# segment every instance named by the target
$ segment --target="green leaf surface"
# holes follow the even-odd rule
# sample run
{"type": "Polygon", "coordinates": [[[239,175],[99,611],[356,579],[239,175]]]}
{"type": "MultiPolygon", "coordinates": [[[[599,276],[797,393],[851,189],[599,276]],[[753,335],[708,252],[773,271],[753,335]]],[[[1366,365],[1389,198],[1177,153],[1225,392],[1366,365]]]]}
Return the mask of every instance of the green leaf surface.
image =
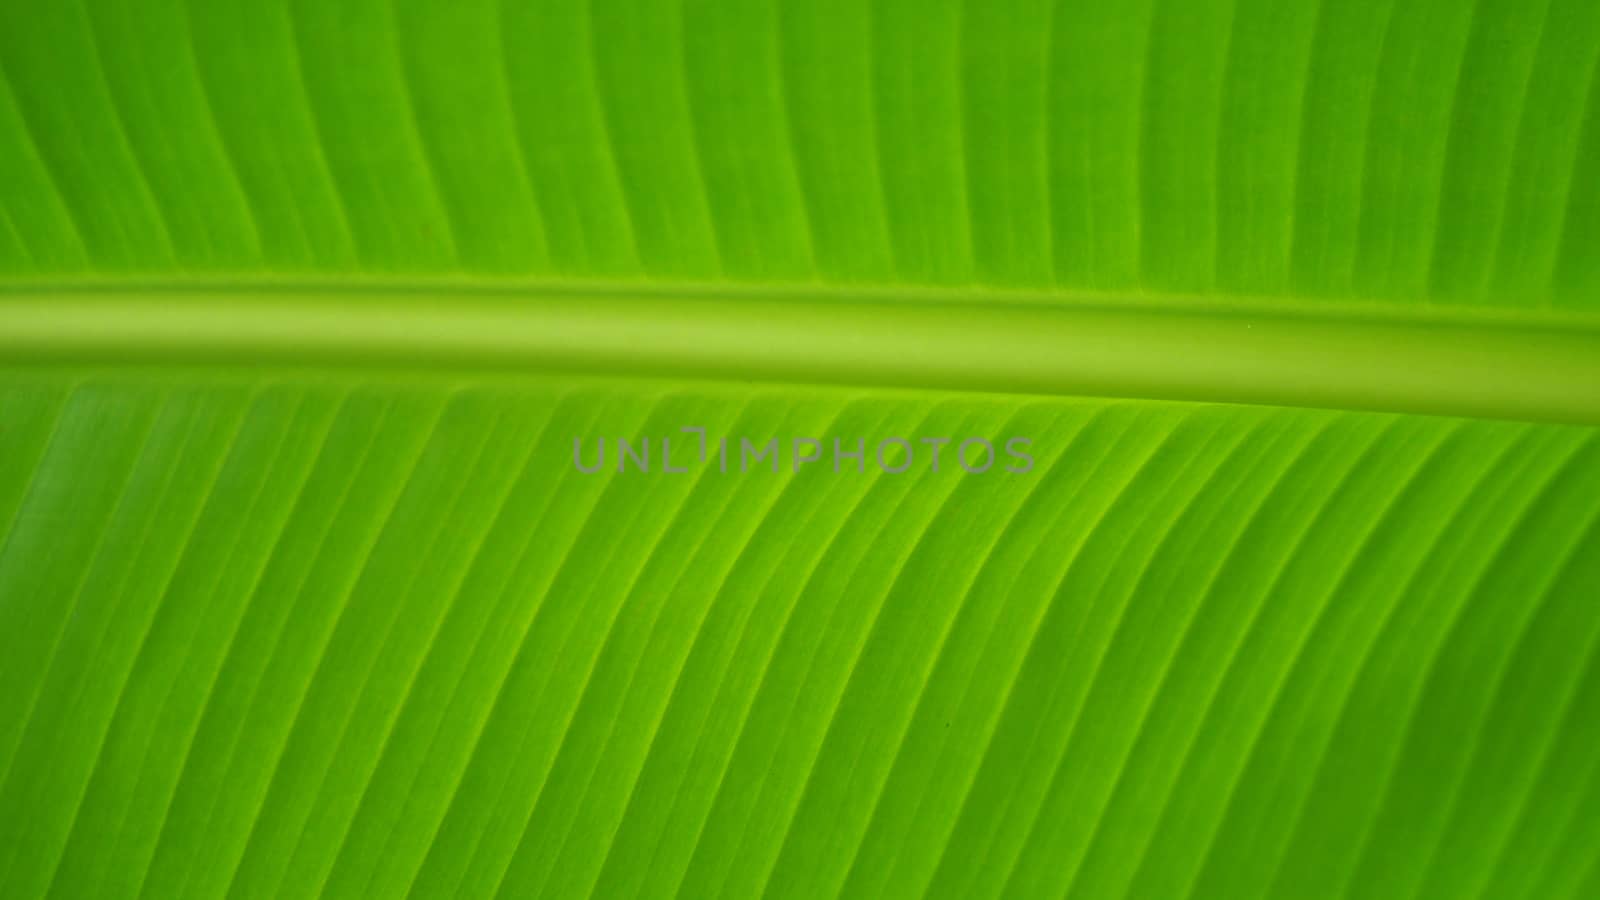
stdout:
{"type": "Polygon", "coordinates": [[[1600,895],[1600,10],[1593,0],[570,0],[0,0],[0,898],[501,897],[1589,898],[1600,895]],[[620,463],[618,439],[650,447],[650,471],[620,463]],[[740,439],[780,455],[748,465],[740,439]]]}

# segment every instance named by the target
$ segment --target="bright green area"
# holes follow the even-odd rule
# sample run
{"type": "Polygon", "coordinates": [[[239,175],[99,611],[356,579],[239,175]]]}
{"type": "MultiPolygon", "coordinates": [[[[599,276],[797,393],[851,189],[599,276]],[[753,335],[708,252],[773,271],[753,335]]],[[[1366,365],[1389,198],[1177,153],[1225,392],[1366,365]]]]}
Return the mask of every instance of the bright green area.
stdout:
{"type": "Polygon", "coordinates": [[[133,375],[114,373],[13,374],[0,394],[0,518],[10,526],[0,565],[0,810],[4,810],[0,881],[7,896],[628,896],[1052,896],[1591,896],[1600,882],[1600,614],[1600,438],[1589,428],[1243,407],[539,380],[133,375]],[[1036,470],[963,474],[950,458],[897,475],[819,464],[787,471],[579,474],[571,464],[571,438],[660,437],[686,424],[733,437],[975,437],[1032,436],[1036,470]]]}
{"type": "Polygon", "coordinates": [[[591,897],[1586,898],[1600,897],[1600,7],[1587,0],[0,0],[0,898],[591,897]],[[577,472],[572,439],[676,437],[675,464],[698,424],[716,436],[916,441],[910,472],[797,471],[577,472]],[[929,470],[923,438],[1032,438],[1033,472],[929,470]]]}
{"type": "Polygon", "coordinates": [[[0,271],[18,275],[144,272],[453,273],[1051,287],[1590,310],[1600,304],[1600,10],[1593,0],[1127,0],[874,0],[360,0],[239,3],[228,0],[5,0],[0,6],[0,271]]]}

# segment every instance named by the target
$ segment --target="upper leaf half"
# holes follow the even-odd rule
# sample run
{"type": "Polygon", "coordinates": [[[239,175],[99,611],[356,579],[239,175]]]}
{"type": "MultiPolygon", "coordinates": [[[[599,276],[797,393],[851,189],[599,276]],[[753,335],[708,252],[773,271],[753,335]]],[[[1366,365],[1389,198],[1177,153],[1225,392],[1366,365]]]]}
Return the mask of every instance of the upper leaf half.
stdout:
{"type": "Polygon", "coordinates": [[[664,2],[632,0],[220,3],[0,3],[0,271],[30,279],[112,274],[405,273],[1021,287],[1600,311],[1600,7],[1589,0],[1278,2],[1271,0],[962,3],[955,0],[664,2]]]}

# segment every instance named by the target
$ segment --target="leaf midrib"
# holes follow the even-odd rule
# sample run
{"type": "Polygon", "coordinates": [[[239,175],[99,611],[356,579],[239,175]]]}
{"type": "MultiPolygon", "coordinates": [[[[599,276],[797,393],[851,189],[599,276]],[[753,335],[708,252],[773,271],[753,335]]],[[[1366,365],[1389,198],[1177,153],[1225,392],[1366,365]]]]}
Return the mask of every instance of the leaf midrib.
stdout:
{"type": "Polygon", "coordinates": [[[250,282],[13,284],[0,288],[0,355],[23,364],[404,367],[426,371],[495,370],[893,387],[1051,395],[1087,395],[1247,403],[1600,424],[1600,320],[1542,312],[1524,314],[1441,307],[1406,309],[1168,297],[1116,297],[993,291],[841,290],[801,286],[522,284],[369,280],[357,283],[250,282]]]}

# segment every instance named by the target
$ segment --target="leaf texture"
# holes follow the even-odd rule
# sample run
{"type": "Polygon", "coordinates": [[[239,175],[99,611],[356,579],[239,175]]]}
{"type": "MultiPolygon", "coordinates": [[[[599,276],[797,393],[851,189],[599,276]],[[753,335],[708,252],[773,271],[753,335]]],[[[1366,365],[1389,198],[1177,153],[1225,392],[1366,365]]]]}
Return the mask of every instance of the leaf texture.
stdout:
{"type": "Polygon", "coordinates": [[[1082,2],[668,0],[363,0],[263,3],[12,0],[0,5],[0,169],[6,173],[0,271],[30,278],[137,272],[368,272],[892,284],[992,285],[1594,311],[1600,287],[1600,13],[1590,0],[1362,0],[1141,0],[1113,5],[1082,2]]]}
{"type": "Polygon", "coordinates": [[[5,874],[10,896],[339,896],[897,895],[1252,896],[1322,892],[1580,896],[1594,869],[1597,581],[1600,577],[1600,445],[1591,429],[1277,409],[853,392],[700,390],[537,380],[519,384],[219,376],[207,380],[80,374],[15,378],[6,392],[3,593],[5,874]],[[829,469],[582,474],[571,466],[568,435],[650,435],[684,421],[739,435],[1037,434],[1038,469],[1027,474],[829,469]]]}
{"type": "Polygon", "coordinates": [[[0,0],[0,898],[499,897],[1591,898],[1600,894],[1600,6],[1589,0],[871,0],[275,0],[0,0]],[[864,443],[864,458],[794,464],[795,438],[864,443]],[[742,471],[742,439],[779,442],[783,458],[742,471]],[[619,470],[619,439],[655,450],[653,471],[619,470]],[[874,451],[899,436],[916,462],[893,474],[874,451]],[[695,445],[688,425],[712,441],[682,473],[661,457],[695,445]],[[968,437],[995,447],[988,471],[961,465],[968,437]],[[1032,470],[1010,472],[1010,437],[1028,438],[1032,470]],[[573,454],[605,439],[612,455],[592,473],[573,454]],[[730,437],[737,465],[723,472],[716,438],[730,437]],[[925,438],[951,438],[935,471],[925,438]]]}

